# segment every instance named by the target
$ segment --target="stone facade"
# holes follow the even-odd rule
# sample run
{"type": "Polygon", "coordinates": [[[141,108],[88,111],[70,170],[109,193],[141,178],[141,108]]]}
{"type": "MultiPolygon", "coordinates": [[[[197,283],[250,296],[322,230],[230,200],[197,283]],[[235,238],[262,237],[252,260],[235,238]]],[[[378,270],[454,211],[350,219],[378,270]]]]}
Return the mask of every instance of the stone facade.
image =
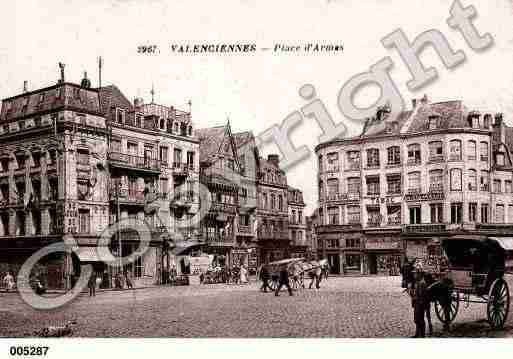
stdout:
{"type": "Polygon", "coordinates": [[[464,233],[497,235],[510,233],[513,228],[513,209],[511,151],[508,135],[513,129],[505,125],[500,114],[495,115],[495,122],[491,115],[468,110],[459,100],[432,104],[425,98],[413,101],[412,109],[399,114],[395,119],[389,118],[390,108],[381,108],[375,118],[367,120],[361,135],[353,138],[336,140],[318,145],[316,149],[319,162],[319,213],[320,223],[317,233],[332,264],[338,264],[340,273],[351,269],[364,273],[396,273],[402,256],[413,257],[439,253],[438,238],[464,233]]]}

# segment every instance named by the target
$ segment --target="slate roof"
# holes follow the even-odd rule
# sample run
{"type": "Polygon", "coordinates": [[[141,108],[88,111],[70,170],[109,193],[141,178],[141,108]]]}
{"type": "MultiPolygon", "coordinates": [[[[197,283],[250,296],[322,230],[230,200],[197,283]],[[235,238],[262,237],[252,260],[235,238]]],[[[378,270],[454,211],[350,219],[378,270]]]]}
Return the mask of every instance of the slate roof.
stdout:
{"type": "Polygon", "coordinates": [[[122,108],[128,111],[133,111],[134,109],[133,105],[119,89],[119,88],[114,85],[110,85],[99,89],[100,101],[100,107],[103,114],[109,114],[112,107],[122,108]]]}
{"type": "Polygon", "coordinates": [[[199,157],[200,162],[212,162],[214,156],[218,153],[220,148],[224,141],[226,130],[227,130],[226,125],[208,128],[198,129],[196,131],[196,135],[200,142],[200,159],[199,157]]]}

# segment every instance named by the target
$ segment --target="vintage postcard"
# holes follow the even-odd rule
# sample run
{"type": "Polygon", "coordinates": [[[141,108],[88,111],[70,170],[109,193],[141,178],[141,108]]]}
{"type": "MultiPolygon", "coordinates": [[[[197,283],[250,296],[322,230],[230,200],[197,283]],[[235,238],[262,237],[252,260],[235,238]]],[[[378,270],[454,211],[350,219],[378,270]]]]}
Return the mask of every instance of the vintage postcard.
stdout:
{"type": "Polygon", "coordinates": [[[5,3],[0,50],[0,336],[6,357],[56,357],[61,342],[73,348],[73,338],[151,338],[195,339],[312,338],[405,338],[408,345],[420,345],[418,337],[446,343],[448,338],[507,338],[513,336],[513,317],[510,306],[513,284],[513,6],[512,0],[385,0],[239,1],[211,2],[171,0],[33,1],[5,3]]]}

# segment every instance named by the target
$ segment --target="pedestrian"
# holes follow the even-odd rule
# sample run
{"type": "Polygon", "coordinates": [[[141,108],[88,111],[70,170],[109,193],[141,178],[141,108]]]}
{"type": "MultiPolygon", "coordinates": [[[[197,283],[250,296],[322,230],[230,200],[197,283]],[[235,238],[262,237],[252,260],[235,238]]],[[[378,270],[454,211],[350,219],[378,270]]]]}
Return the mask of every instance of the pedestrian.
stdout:
{"type": "Polygon", "coordinates": [[[240,269],[240,280],[241,284],[246,284],[248,283],[247,274],[247,270],[243,264],[240,269]]]}
{"type": "Polygon", "coordinates": [[[6,291],[13,290],[14,290],[15,286],[15,283],[14,278],[10,271],[8,271],[4,277],[3,280],[4,285],[6,289],[6,291]]]}
{"type": "Polygon", "coordinates": [[[426,326],[424,318],[426,307],[429,303],[427,300],[427,285],[422,271],[416,269],[415,274],[415,281],[413,289],[412,304],[414,311],[414,321],[416,326],[416,330],[414,338],[424,338],[425,336],[426,326]]]}
{"type": "Polygon", "coordinates": [[[313,270],[312,269],[309,273],[311,280],[310,284],[309,285],[309,289],[311,289],[314,282],[315,280],[315,285],[317,289],[320,289],[320,283],[322,279],[322,271],[320,265],[313,270]]]}
{"type": "Polygon", "coordinates": [[[272,289],[269,285],[270,274],[268,269],[266,265],[263,265],[260,271],[260,278],[262,281],[262,285],[260,289],[260,290],[264,290],[262,291],[267,292],[267,288],[268,289],[272,291],[272,289]]]}
{"type": "Polygon", "coordinates": [[[118,289],[122,289],[123,287],[122,281],[122,277],[120,272],[118,272],[115,277],[115,288],[118,289]]]}
{"type": "Polygon", "coordinates": [[[133,284],[131,276],[129,271],[125,271],[125,280],[127,288],[132,289],[133,289],[133,284]]]}
{"type": "Polygon", "coordinates": [[[275,292],[275,296],[279,296],[279,293],[282,286],[286,287],[288,291],[290,296],[294,295],[290,286],[289,277],[289,270],[288,266],[284,266],[280,269],[279,278],[279,283],[277,287],[275,292]]]}
{"type": "Polygon", "coordinates": [[[93,269],[93,272],[92,272],[88,282],[89,293],[90,297],[96,295],[96,281],[97,275],[96,277],[96,273],[93,269]]]}

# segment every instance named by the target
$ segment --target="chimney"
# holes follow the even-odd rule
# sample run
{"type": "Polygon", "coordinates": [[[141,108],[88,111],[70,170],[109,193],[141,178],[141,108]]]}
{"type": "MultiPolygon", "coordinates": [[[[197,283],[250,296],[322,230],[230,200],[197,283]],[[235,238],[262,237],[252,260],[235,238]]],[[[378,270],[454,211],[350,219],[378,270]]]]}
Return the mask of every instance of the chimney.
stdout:
{"type": "Polygon", "coordinates": [[[23,93],[29,92],[28,91],[28,82],[26,79],[23,83],[23,93]]]}
{"type": "Polygon", "coordinates": [[[495,125],[501,125],[503,122],[503,113],[496,113],[495,116],[495,125]]]}
{"type": "Polygon", "coordinates": [[[268,161],[269,162],[273,164],[277,167],[279,167],[279,155],[277,154],[269,154],[267,159],[268,161]]]}
{"type": "Polygon", "coordinates": [[[429,104],[428,103],[429,101],[427,96],[425,93],[424,96],[420,99],[422,100],[420,100],[423,105],[429,104]]]}
{"type": "Polygon", "coordinates": [[[412,109],[415,109],[417,105],[417,99],[413,98],[411,101],[412,105],[412,109]]]}

